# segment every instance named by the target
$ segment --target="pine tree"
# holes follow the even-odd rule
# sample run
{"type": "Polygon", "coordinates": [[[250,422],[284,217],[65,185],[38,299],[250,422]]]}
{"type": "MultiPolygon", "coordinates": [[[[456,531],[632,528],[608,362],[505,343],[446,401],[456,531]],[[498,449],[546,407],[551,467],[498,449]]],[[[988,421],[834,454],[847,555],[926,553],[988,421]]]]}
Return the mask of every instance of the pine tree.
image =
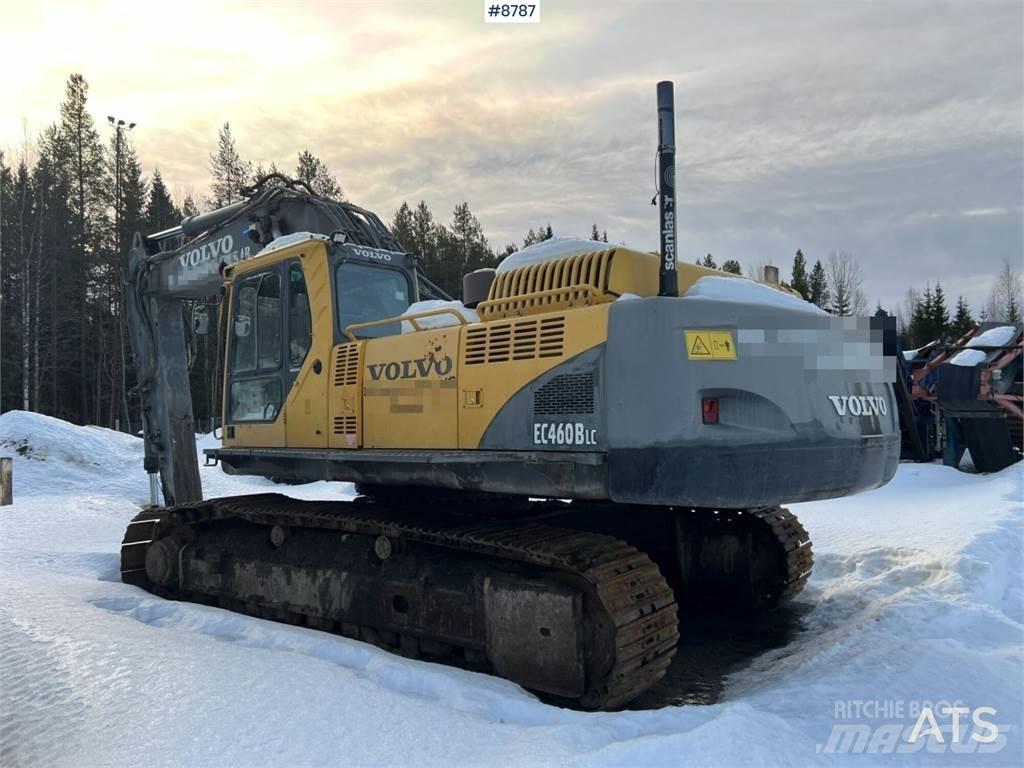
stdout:
{"type": "Polygon", "coordinates": [[[152,234],[180,224],[183,216],[174,203],[164,182],[160,170],[155,169],[151,180],[148,198],[144,214],[144,228],[147,233],[152,234]]]}
{"type": "Polygon", "coordinates": [[[552,228],[549,222],[540,240],[548,240],[554,237],[552,228]]]}
{"type": "MultiPolygon", "coordinates": [[[[254,185],[272,174],[281,174],[281,170],[277,167],[275,162],[271,162],[269,168],[265,167],[259,162],[254,167],[251,174],[251,180],[254,185]]],[[[264,188],[283,187],[286,183],[278,178],[268,178],[261,187],[264,188]]]]}
{"type": "Polygon", "coordinates": [[[317,194],[336,200],[343,201],[344,197],[343,191],[335,176],[331,174],[326,164],[307,150],[304,150],[299,154],[295,171],[296,178],[307,182],[317,194]]]}
{"type": "Polygon", "coordinates": [[[742,268],[739,262],[734,259],[729,259],[724,262],[721,269],[723,271],[738,275],[742,275],[742,268]]]}
{"type": "Polygon", "coordinates": [[[606,229],[602,231],[602,236],[601,241],[605,243],[608,243],[608,238],[607,231],[606,229]]]}
{"type": "Polygon", "coordinates": [[[407,244],[413,252],[421,255],[421,263],[426,276],[438,285],[442,274],[441,256],[439,249],[440,232],[443,228],[437,226],[430,210],[425,201],[421,200],[413,211],[412,220],[412,242],[407,244]]]}
{"type": "Polygon", "coordinates": [[[72,224],[64,262],[60,266],[65,295],[61,297],[60,321],[62,326],[59,334],[65,341],[70,340],[78,358],[78,371],[69,372],[69,378],[63,382],[72,391],[76,406],[72,412],[74,422],[103,423],[100,412],[102,379],[98,371],[109,364],[109,326],[106,314],[97,299],[106,293],[97,283],[97,272],[109,226],[106,213],[108,183],[102,145],[92,117],[86,109],[88,86],[81,74],[73,74],[67,82],[64,101],[60,107],[60,123],[54,136],[57,155],[55,168],[67,176],[68,206],[72,224]]]}
{"type": "Polygon", "coordinates": [[[801,249],[798,249],[795,255],[792,268],[792,275],[790,285],[791,288],[797,291],[806,299],[810,296],[810,286],[806,270],[806,261],[801,249]]]}
{"type": "Polygon", "coordinates": [[[412,245],[415,241],[413,229],[413,212],[404,200],[401,205],[396,211],[390,229],[391,233],[401,246],[409,251],[412,245]]]}
{"type": "Polygon", "coordinates": [[[824,268],[820,260],[816,260],[811,272],[808,284],[808,299],[819,308],[829,310],[829,287],[824,268]]]}
{"type": "Polygon", "coordinates": [[[253,168],[251,163],[242,159],[238,152],[229,125],[226,121],[219,131],[217,151],[210,155],[209,166],[211,177],[211,195],[208,201],[212,208],[219,208],[241,200],[240,189],[250,183],[252,179],[253,168]]]}
{"type": "Polygon", "coordinates": [[[958,297],[955,315],[950,325],[950,335],[957,339],[972,328],[975,324],[970,312],[969,305],[962,295],[958,297]]]}
{"type": "Polygon", "coordinates": [[[444,283],[438,284],[451,295],[461,295],[462,276],[470,272],[485,267],[495,266],[497,262],[488,244],[479,221],[471,212],[467,203],[463,202],[455,206],[450,232],[449,242],[451,247],[446,256],[446,262],[443,266],[444,283]]]}
{"type": "Polygon", "coordinates": [[[702,261],[698,261],[697,263],[702,266],[713,269],[717,269],[717,265],[712,256],[709,252],[702,261]]]}
{"type": "Polygon", "coordinates": [[[601,240],[599,231],[597,227],[596,223],[593,223],[591,232],[590,239],[594,241],[599,241],[601,240]]]}

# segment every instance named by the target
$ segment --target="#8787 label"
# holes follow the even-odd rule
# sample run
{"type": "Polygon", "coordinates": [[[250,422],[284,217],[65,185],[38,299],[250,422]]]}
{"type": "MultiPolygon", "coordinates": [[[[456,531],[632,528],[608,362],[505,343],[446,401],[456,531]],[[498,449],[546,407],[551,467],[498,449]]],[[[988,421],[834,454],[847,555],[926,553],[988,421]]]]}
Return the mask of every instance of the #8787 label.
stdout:
{"type": "Polygon", "coordinates": [[[493,2],[493,0],[484,0],[484,23],[540,23],[540,0],[532,0],[528,3],[513,3],[493,2]]]}

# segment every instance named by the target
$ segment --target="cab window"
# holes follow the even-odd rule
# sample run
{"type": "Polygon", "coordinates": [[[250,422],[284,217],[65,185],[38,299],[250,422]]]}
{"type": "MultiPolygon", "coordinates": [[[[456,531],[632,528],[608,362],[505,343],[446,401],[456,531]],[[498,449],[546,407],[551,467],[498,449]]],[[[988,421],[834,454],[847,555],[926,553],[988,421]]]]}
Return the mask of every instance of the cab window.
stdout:
{"type": "Polygon", "coordinates": [[[282,339],[283,326],[281,276],[279,272],[267,272],[247,278],[237,286],[232,311],[229,404],[229,419],[234,422],[275,420],[282,404],[282,388],[279,370],[281,366],[283,346],[282,339]]]}
{"type": "Polygon", "coordinates": [[[289,350],[289,363],[291,368],[297,368],[301,366],[309,350],[311,342],[311,318],[310,307],[307,289],[301,265],[293,264],[288,267],[289,302],[288,306],[289,350]]]}
{"type": "MultiPolygon", "coordinates": [[[[409,283],[404,273],[394,269],[344,261],[338,267],[335,274],[339,324],[342,334],[349,325],[400,316],[409,306],[409,283]]],[[[396,322],[357,330],[356,335],[363,338],[393,335],[400,332],[400,323],[396,322]]]]}

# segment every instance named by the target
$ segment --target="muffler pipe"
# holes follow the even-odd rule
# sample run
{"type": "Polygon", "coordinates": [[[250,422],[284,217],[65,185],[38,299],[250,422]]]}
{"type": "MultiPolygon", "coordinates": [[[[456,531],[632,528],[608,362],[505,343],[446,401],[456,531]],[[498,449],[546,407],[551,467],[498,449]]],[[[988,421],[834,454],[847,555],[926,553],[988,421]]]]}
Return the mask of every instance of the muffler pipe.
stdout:
{"type": "Polygon", "coordinates": [[[659,135],[657,155],[657,172],[659,195],[660,235],[659,296],[678,296],[676,233],[675,170],[674,103],[673,84],[670,80],[657,83],[658,131],[659,135]]]}

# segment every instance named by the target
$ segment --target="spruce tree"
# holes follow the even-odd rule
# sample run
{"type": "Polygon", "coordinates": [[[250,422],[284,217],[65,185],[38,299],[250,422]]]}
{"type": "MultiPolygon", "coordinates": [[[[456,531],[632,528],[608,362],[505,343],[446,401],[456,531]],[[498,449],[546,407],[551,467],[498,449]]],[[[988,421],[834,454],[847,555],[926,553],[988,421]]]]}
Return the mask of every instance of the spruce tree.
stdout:
{"type": "Polygon", "coordinates": [[[950,320],[941,283],[937,281],[935,289],[933,293],[930,320],[931,328],[935,338],[943,338],[948,334],[950,320]]]}
{"type": "Polygon", "coordinates": [[[198,206],[191,192],[187,192],[182,202],[181,211],[182,217],[185,218],[198,215],[199,211],[198,206]]]}
{"type": "Polygon", "coordinates": [[[1021,308],[1019,304],[1017,293],[1010,292],[1008,296],[1007,300],[1006,323],[1014,325],[1021,323],[1021,308]]]}
{"type": "Polygon", "coordinates": [[[146,233],[150,234],[158,232],[180,224],[183,217],[172,199],[160,172],[156,169],[151,180],[148,198],[144,214],[144,226],[146,233]]]}
{"type": "Polygon", "coordinates": [[[914,340],[915,347],[920,347],[936,339],[934,328],[934,301],[932,289],[928,283],[922,298],[915,306],[911,321],[912,336],[914,340]]]}
{"type": "Polygon", "coordinates": [[[958,297],[955,314],[950,326],[950,335],[957,339],[972,328],[975,324],[970,312],[969,305],[962,295],[958,297]]]}
{"type": "Polygon", "coordinates": [[[819,259],[817,260],[812,268],[808,284],[808,299],[819,308],[829,310],[829,289],[824,267],[819,259]]]}
{"type": "Polygon", "coordinates": [[[592,228],[591,232],[590,239],[594,241],[600,241],[600,234],[598,229],[596,223],[592,224],[592,228]]]}
{"type": "Polygon", "coordinates": [[[806,270],[806,261],[801,249],[798,249],[794,257],[790,287],[797,291],[806,299],[810,297],[810,286],[806,270]]]}
{"type": "Polygon", "coordinates": [[[742,275],[742,268],[739,262],[734,259],[729,259],[724,262],[721,269],[723,271],[738,275],[742,275]]]}

